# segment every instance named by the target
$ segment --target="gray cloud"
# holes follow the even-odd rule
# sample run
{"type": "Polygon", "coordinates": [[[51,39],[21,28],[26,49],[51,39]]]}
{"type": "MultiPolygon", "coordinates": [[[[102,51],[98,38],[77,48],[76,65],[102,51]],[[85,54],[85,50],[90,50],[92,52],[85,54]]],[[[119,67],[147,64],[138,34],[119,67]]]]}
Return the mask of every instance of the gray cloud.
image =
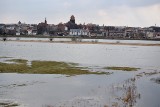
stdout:
{"type": "Polygon", "coordinates": [[[159,23],[160,21],[159,15],[160,5],[160,0],[1,0],[0,3],[0,12],[1,16],[0,19],[1,23],[15,23],[19,21],[20,19],[22,22],[31,23],[38,23],[44,20],[44,17],[47,17],[49,23],[54,23],[56,24],[60,22],[67,22],[69,19],[70,15],[74,14],[76,17],[76,22],[79,23],[84,23],[84,22],[88,23],[90,22],[95,23],[115,25],[130,25],[135,26],[139,25],[144,26],[154,23],[159,23]],[[149,15],[147,11],[149,11],[152,16],[149,15]]]}
{"type": "Polygon", "coordinates": [[[121,5],[132,7],[136,7],[147,6],[156,4],[160,4],[160,0],[99,0],[99,3],[98,0],[96,4],[98,4],[98,5],[103,7],[108,6],[106,7],[117,6],[123,6],[121,5]]]}

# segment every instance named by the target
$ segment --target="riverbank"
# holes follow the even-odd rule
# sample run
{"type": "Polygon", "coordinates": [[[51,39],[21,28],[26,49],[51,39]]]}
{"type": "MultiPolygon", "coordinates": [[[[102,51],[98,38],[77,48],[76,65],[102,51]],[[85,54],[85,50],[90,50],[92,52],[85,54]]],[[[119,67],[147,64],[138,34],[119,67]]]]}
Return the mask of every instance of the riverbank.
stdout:
{"type": "Polygon", "coordinates": [[[87,37],[73,36],[48,36],[44,35],[46,36],[42,35],[17,35],[11,36],[13,35],[7,35],[3,36],[5,35],[0,35],[0,37],[14,37],[19,38],[17,37],[30,38],[70,38],[85,39],[99,39],[114,40],[139,40],[154,41],[160,41],[160,38],[139,38],[141,39],[137,38],[121,38],[107,37],[99,36],[87,37]]]}
{"type": "MultiPolygon", "coordinates": [[[[9,41],[24,42],[36,42],[51,43],[60,43],[75,44],[96,44],[111,45],[124,45],[139,46],[160,46],[160,43],[152,44],[154,43],[122,43],[119,41],[111,43],[113,42],[105,42],[91,41],[53,41],[55,40],[51,41],[48,39],[48,41],[46,40],[6,40],[9,41]]],[[[2,40],[1,42],[3,42],[2,40]]],[[[6,42],[5,40],[4,42],[6,42]]]]}

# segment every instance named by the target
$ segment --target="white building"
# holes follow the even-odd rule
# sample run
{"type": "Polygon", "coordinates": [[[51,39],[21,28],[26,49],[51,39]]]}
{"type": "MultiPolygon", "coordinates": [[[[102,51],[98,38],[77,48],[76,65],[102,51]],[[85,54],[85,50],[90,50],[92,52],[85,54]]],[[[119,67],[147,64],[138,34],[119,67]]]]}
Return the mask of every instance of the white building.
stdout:
{"type": "Polygon", "coordinates": [[[32,30],[32,35],[37,35],[37,30],[32,30]]]}
{"type": "Polygon", "coordinates": [[[69,35],[72,36],[89,36],[90,34],[89,30],[81,29],[70,29],[70,31],[69,35]]]}
{"type": "Polygon", "coordinates": [[[20,34],[20,32],[16,32],[16,35],[19,36],[20,34]]]}
{"type": "Polygon", "coordinates": [[[37,35],[37,30],[29,29],[27,30],[28,34],[29,35],[37,35]]]}
{"type": "Polygon", "coordinates": [[[147,38],[154,38],[155,33],[153,32],[147,31],[146,34],[147,38]]]}

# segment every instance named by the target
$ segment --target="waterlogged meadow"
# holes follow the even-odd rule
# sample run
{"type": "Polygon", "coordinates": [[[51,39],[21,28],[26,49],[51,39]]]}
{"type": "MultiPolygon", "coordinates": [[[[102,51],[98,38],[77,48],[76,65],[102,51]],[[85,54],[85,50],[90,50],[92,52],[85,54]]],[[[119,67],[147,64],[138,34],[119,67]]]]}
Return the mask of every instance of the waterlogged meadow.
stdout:
{"type": "MultiPolygon", "coordinates": [[[[0,107],[159,107],[160,105],[159,99],[160,99],[160,48],[159,46],[122,45],[102,44],[78,44],[46,42],[31,42],[9,41],[4,42],[0,40],[0,107]]],[[[150,40],[149,45],[151,42],[155,42],[150,40]]],[[[126,42],[132,42],[131,40],[126,42]]]]}
{"type": "Polygon", "coordinates": [[[20,73],[37,74],[62,74],[71,76],[72,75],[92,74],[98,74],[96,75],[105,74],[109,74],[109,72],[99,72],[101,71],[92,72],[83,67],[78,67],[78,64],[72,63],[59,62],[53,61],[32,61],[28,62],[27,60],[21,59],[12,59],[10,60],[5,60],[5,61],[0,63],[0,72],[3,73],[20,73]],[[27,62],[29,63],[31,64],[27,64],[27,62]]]}

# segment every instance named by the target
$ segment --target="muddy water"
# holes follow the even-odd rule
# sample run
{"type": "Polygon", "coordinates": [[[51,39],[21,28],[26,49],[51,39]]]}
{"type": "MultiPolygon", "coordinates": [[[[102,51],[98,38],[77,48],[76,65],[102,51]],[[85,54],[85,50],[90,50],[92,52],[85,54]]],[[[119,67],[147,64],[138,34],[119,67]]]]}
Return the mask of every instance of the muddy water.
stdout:
{"type": "MultiPolygon", "coordinates": [[[[107,66],[122,66],[137,67],[142,68],[136,72],[128,72],[120,71],[104,70],[107,72],[113,72],[113,74],[107,75],[86,75],[74,76],[68,77],[64,75],[55,75],[25,74],[0,74],[0,102],[4,100],[13,100],[17,102],[22,106],[29,107],[45,107],[52,106],[57,107],[61,106],[68,107],[98,107],[111,106],[152,107],[156,107],[160,106],[160,84],[152,80],[160,77],[160,47],[154,46],[127,46],[111,45],[89,44],[66,44],[60,43],[20,42],[14,42],[9,41],[7,42],[0,42],[0,56],[3,56],[17,58],[22,58],[30,60],[40,60],[61,61],[78,63],[82,66],[90,67],[96,69],[100,69],[107,66]]],[[[1,58],[0,61],[4,61],[4,58],[1,58]]]]}

